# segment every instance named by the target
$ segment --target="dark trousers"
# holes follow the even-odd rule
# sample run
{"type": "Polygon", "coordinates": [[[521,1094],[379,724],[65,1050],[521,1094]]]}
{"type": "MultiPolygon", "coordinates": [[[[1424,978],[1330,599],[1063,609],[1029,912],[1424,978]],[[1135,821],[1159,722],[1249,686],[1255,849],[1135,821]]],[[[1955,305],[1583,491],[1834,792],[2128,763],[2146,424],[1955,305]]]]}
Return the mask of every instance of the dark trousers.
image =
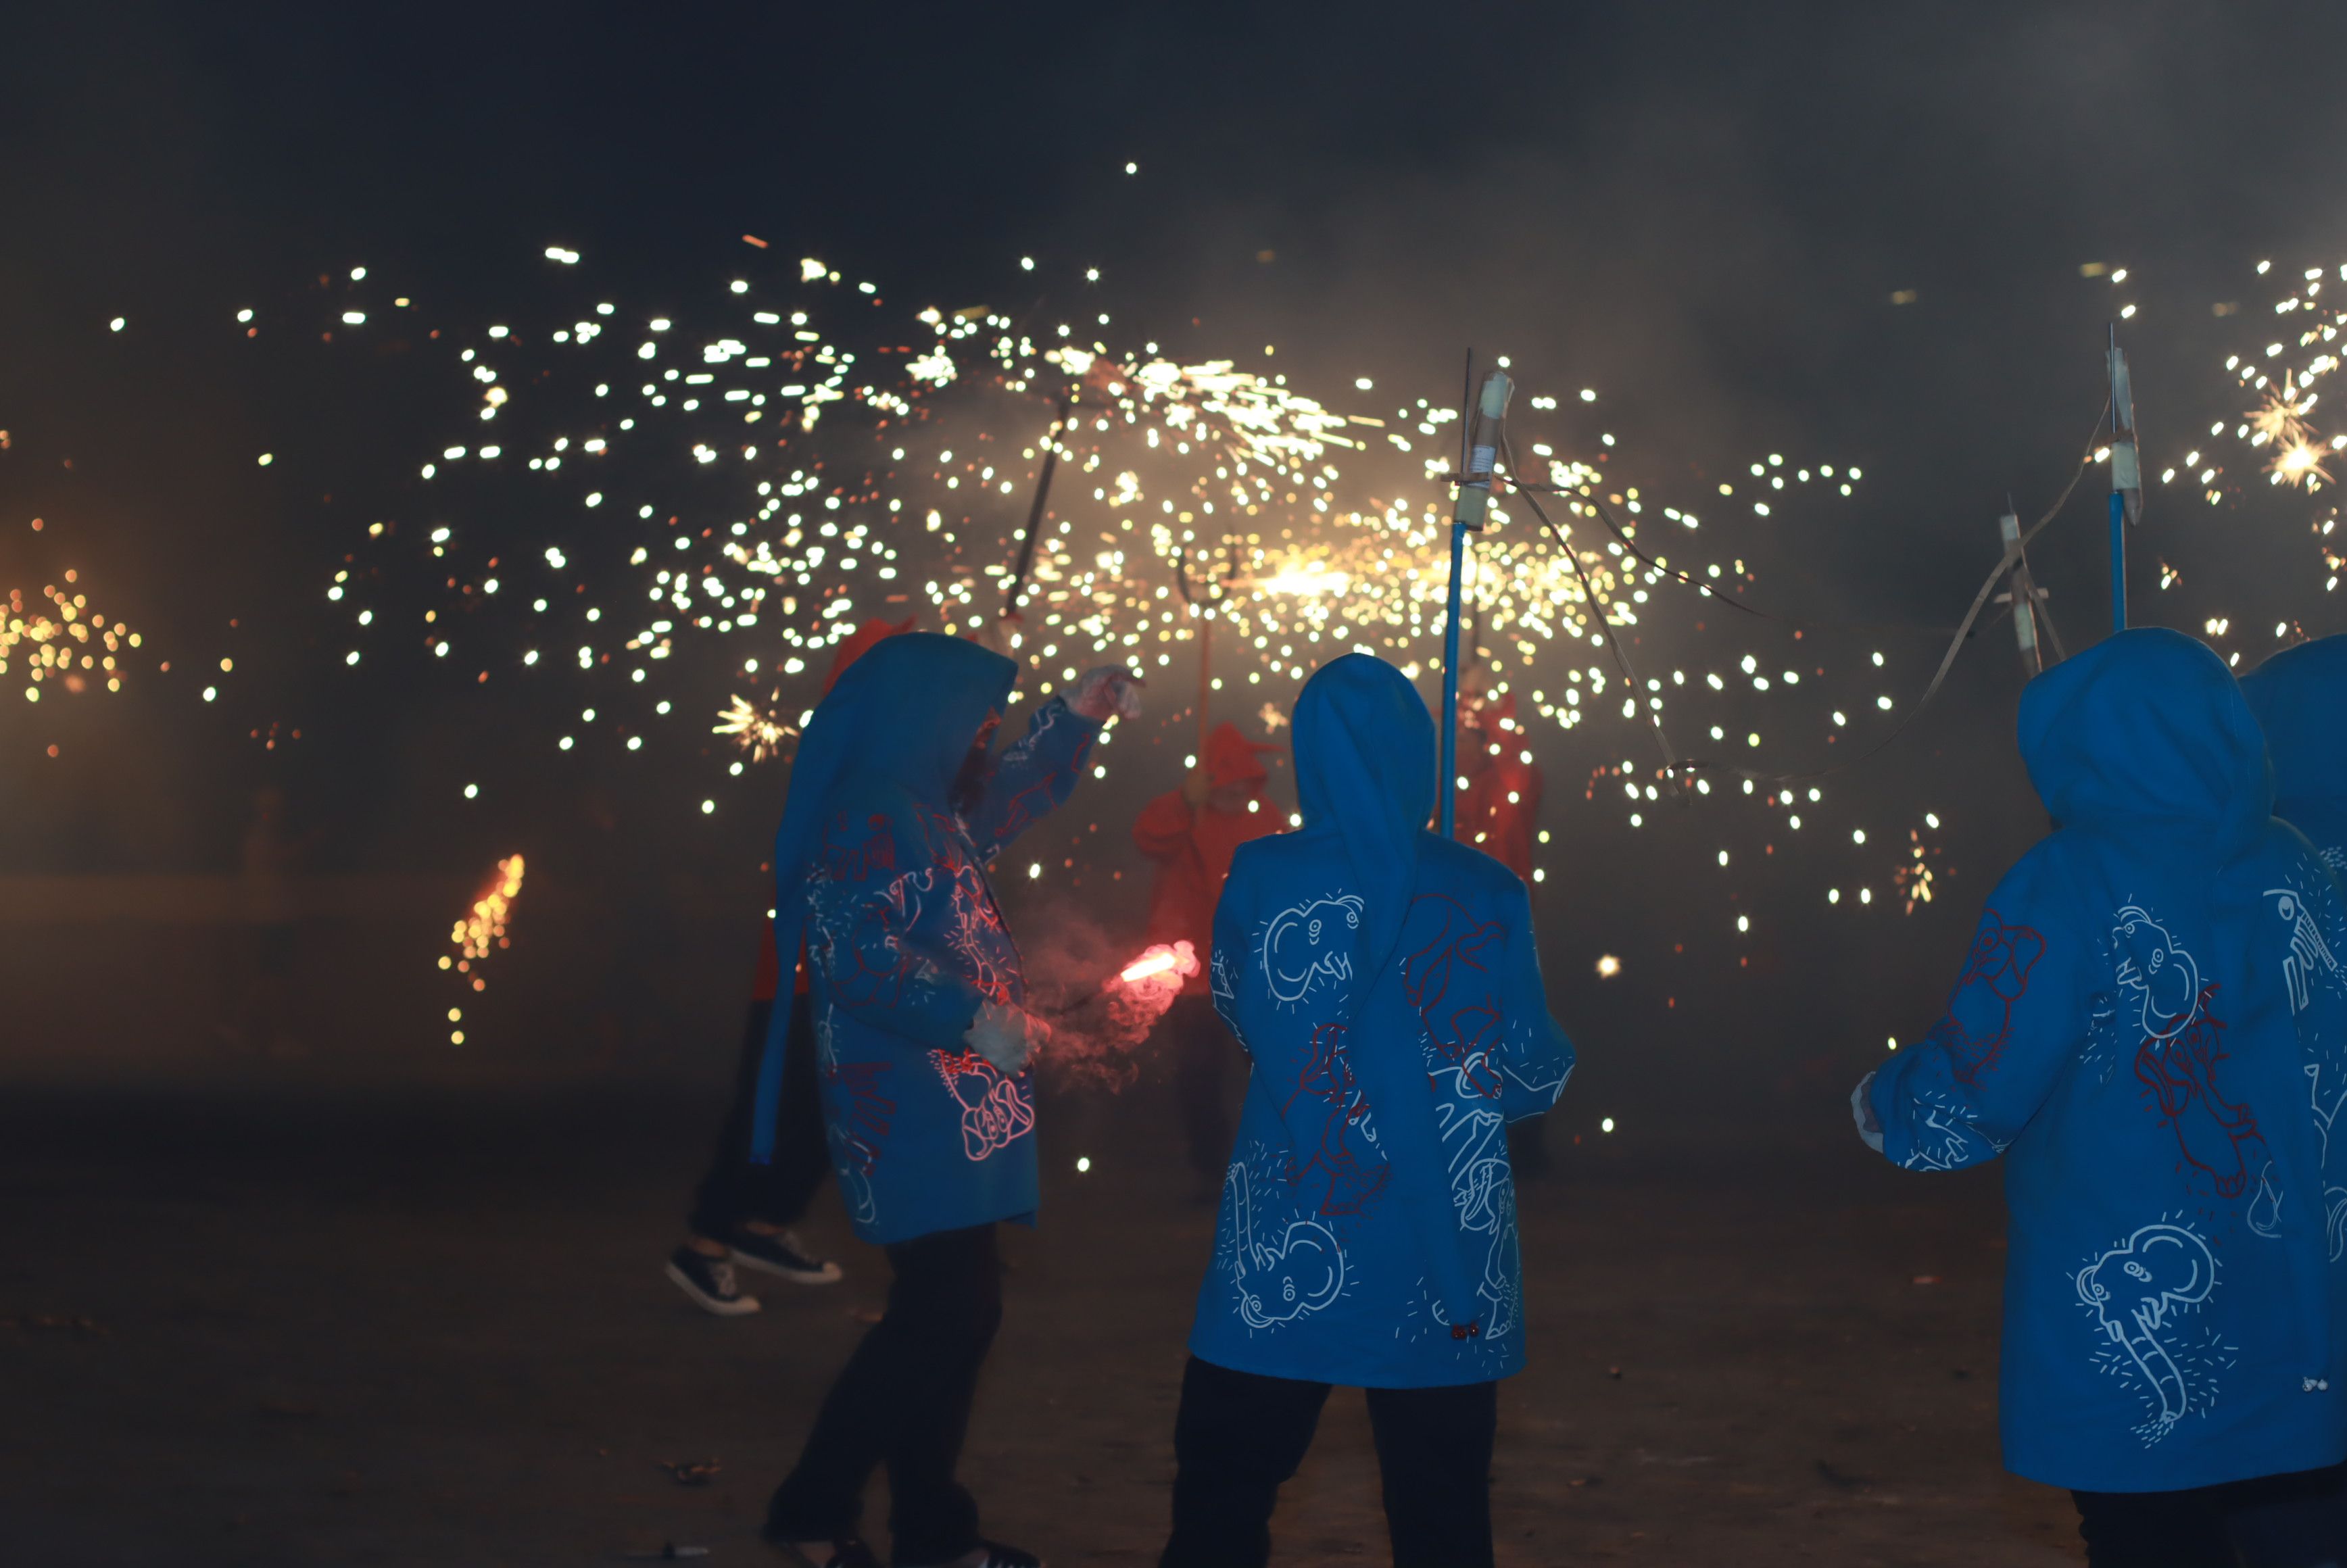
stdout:
{"type": "MultiPolygon", "coordinates": [[[[1330,1385],[1237,1372],[1192,1357],[1185,1370],[1175,1436],[1177,1467],[1172,1533],[1159,1568],[1262,1568],[1270,1556],[1269,1524],[1279,1486],[1295,1474],[1310,1443],[1330,1385]]],[[[1496,1425],[1496,1383],[1449,1387],[1366,1389],[1395,1568],[1489,1568],[1494,1559],[1489,1506],[1489,1474],[1496,1425]]]]}
{"type": "Polygon", "coordinates": [[[803,1217],[830,1163],[823,1124],[809,998],[802,994],[794,999],[786,1040],[780,1114],[772,1163],[753,1164],[750,1156],[757,1079],[774,1002],[753,1000],[745,1023],[733,1093],[711,1163],[697,1190],[688,1225],[692,1234],[717,1241],[728,1240],[749,1219],[786,1226],[803,1217]]]}
{"type": "Polygon", "coordinates": [[[1234,1137],[1225,1094],[1228,1064],[1238,1050],[1208,996],[1182,995],[1171,1004],[1159,1027],[1170,1041],[1174,1056],[1174,1083],[1191,1164],[1194,1172],[1219,1183],[1229,1161],[1234,1137]]]}
{"type": "Polygon", "coordinates": [[[765,1534],[775,1541],[839,1540],[858,1532],[863,1489],[874,1467],[886,1464],[890,1482],[892,1556],[898,1563],[942,1563],[979,1544],[977,1504],[954,1479],[980,1369],[1001,1318],[1000,1269],[993,1225],[925,1235],[886,1248],[894,1273],[884,1317],[865,1336],[825,1399],[805,1450],[771,1501],[765,1534]]]}
{"type": "Polygon", "coordinates": [[[2347,1465],[2202,1488],[2144,1493],[2074,1491],[2091,1568],[2341,1568],[2347,1563],[2347,1465]]]}

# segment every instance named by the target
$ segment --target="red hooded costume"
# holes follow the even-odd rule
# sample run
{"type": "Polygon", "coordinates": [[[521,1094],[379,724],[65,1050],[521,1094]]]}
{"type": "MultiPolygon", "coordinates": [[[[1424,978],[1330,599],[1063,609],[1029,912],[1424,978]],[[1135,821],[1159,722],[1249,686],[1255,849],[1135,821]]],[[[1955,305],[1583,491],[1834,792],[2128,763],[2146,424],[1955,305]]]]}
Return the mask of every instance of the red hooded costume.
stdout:
{"type": "MultiPolygon", "coordinates": [[[[873,646],[885,639],[914,630],[918,617],[909,615],[901,622],[893,623],[876,618],[865,620],[852,635],[836,646],[822,691],[826,696],[846,669],[873,646]]],[[[779,989],[779,958],[770,920],[762,925],[762,939],[753,977],[753,1001],[773,1001],[779,989]]],[[[803,950],[794,991],[803,995],[807,989],[803,950]]]]}
{"type": "Polygon", "coordinates": [[[1532,880],[1532,852],[1543,781],[1537,765],[1520,760],[1524,750],[1522,733],[1515,727],[1516,700],[1511,692],[1483,703],[1475,712],[1461,739],[1461,769],[1470,783],[1457,801],[1455,836],[1506,865],[1529,886],[1532,880]]]}
{"type": "Polygon", "coordinates": [[[1178,788],[1148,802],[1137,817],[1132,833],[1136,848],[1160,865],[1151,904],[1146,939],[1151,944],[1189,940],[1201,959],[1201,969],[1184,982],[1184,994],[1202,995],[1208,991],[1204,962],[1212,948],[1214,913],[1238,845],[1281,830],[1275,814],[1264,805],[1263,790],[1268,775],[1258,753],[1279,748],[1247,742],[1234,725],[1224,722],[1209,734],[1204,763],[1211,788],[1244,784],[1250,786],[1249,809],[1226,813],[1204,804],[1194,809],[1178,788]]]}

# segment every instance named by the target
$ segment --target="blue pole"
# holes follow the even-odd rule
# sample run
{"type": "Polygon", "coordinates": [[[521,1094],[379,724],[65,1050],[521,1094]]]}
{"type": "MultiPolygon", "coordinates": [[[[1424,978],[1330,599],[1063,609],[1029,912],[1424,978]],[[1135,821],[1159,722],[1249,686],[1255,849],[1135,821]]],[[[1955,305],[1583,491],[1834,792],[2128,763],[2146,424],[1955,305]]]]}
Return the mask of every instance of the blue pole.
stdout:
{"type": "Polygon", "coordinates": [[[2114,632],[2127,630],[2125,526],[2125,506],[2123,494],[2116,489],[2110,493],[2108,507],[2109,558],[2112,620],[2114,632]]]}
{"type": "Polygon", "coordinates": [[[1468,526],[1454,521],[1450,538],[1450,562],[1444,651],[1439,819],[1440,835],[1447,839],[1454,836],[1456,796],[1456,722],[1458,697],[1461,594],[1464,554],[1468,526]]]}

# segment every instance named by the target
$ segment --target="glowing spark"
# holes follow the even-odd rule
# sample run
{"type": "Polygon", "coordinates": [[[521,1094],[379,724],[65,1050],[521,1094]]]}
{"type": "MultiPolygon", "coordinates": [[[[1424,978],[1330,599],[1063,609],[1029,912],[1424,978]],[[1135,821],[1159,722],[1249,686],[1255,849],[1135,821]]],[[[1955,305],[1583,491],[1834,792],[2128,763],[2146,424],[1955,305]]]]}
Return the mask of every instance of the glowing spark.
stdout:
{"type": "MultiPolygon", "coordinates": [[[[749,700],[735,694],[729,706],[719,714],[720,722],[712,730],[713,734],[734,736],[737,745],[748,752],[753,764],[780,753],[782,742],[799,733],[797,728],[784,722],[772,710],[761,710],[749,700]]],[[[780,701],[778,692],[769,701],[780,701]]]]}
{"type": "Polygon", "coordinates": [[[1161,977],[1172,975],[1176,988],[1181,980],[1199,972],[1200,965],[1192,944],[1185,939],[1171,945],[1153,945],[1120,972],[1118,979],[1129,987],[1147,980],[1157,980],[1161,986],[1165,983],[1161,977]]]}
{"type": "MultiPolygon", "coordinates": [[[[518,852],[498,862],[491,881],[473,904],[467,915],[455,923],[450,939],[462,955],[453,961],[445,955],[440,961],[441,967],[469,973],[475,964],[487,958],[493,949],[508,947],[507,924],[523,883],[524,859],[518,852]]],[[[477,976],[471,983],[475,990],[485,989],[485,982],[477,976]]]]}

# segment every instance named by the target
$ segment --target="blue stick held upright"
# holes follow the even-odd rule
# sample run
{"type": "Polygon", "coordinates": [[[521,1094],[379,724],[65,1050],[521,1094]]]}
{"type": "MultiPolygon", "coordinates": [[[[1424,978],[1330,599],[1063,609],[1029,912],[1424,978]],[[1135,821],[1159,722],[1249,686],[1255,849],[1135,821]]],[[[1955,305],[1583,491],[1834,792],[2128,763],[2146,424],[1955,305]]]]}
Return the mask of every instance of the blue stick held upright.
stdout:
{"type": "Polygon", "coordinates": [[[2127,610],[2126,572],[2125,500],[2121,492],[2114,488],[2108,498],[2109,566],[2113,631],[2125,631],[2127,628],[2127,610]]]}
{"type": "Polygon", "coordinates": [[[1453,836],[1455,820],[1457,699],[1459,680],[1460,609],[1467,533],[1481,529],[1489,513],[1491,482],[1506,411],[1512,393],[1512,380],[1497,369],[1485,379],[1471,418],[1471,432],[1454,508],[1445,638],[1439,818],[1440,831],[1445,838],[1453,836]]]}
{"type": "Polygon", "coordinates": [[[2110,445],[2111,492],[2109,501],[2109,562],[2114,632],[2125,630],[2127,625],[2125,566],[2126,557],[2125,529],[2128,524],[2139,522],[2142,507],[2142,492],[2129,370],[2124,352],[2116,343],[2116,323],[2111,323],[2107,341],[2107,360],[2112,440],[2110,445]]]}
{"type": "Polygon", "coordinates": [[[1450,562],[1443,663],[1442,729],[1440,738],[1439,812],[1440,832],[1446,839],[1454,836],[1456,796],[1456,714],[1459,682],[1458,675],[1463,567],[1468,524],[1454,520],[1450,532],[1450,562]]]}

